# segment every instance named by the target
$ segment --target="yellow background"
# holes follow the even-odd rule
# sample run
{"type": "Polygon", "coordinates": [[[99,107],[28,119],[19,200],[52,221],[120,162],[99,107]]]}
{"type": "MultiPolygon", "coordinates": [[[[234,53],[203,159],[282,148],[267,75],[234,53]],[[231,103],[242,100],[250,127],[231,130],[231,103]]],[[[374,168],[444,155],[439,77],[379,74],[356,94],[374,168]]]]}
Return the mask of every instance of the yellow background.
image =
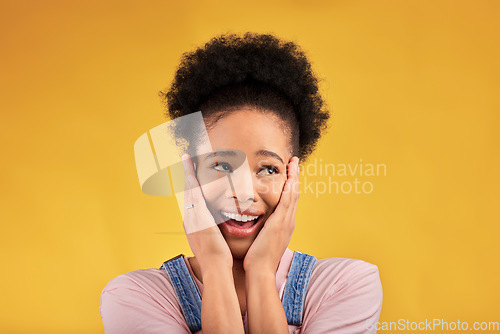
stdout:
{"type": "Polygon", "coordinates": [[[0,9],[0,54],[1,162],[0,166],[1,280],[0,333],[103,333],[98,307],[101,289],[116,275],[137,269],[158,267],[165,260],[182,253],[191,255],[174,198],[149,197],[140,192],[133,154],[134,141],[147,130],[165,121],[157,92],[169,85],[181,55],[222,32],[271,32],[301,44],[322,80],[321,89],[334,114],[330,128],[311,159],[328,163],[384,163],[388,175],[366,178],[375,185],[372,194],[305,194],[301,195],[296,228],[290,247],[319,257],[355,257],[378,265],[385,295],[380,321],[443,319],[447,321],[500,321],[499,299],[500,253],[498,208],[499,170],[499,1],[332,1],[143,1],[2,1],[0,9]]]}

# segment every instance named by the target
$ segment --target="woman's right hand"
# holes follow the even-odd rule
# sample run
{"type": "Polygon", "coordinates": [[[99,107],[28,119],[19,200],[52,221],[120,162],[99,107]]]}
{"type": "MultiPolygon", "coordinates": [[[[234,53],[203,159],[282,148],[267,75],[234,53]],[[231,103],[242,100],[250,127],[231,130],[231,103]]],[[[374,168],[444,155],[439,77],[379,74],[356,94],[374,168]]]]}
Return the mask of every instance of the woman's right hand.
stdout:
{"type": "Polygon", "coordinates": [[[184,165],[185,181],[184,204],[185,205],[183,226],[191,249],[200,267],[202,277],[207,271],[232,270],[233,262],[233,258],[230,250],[212,215],[208,209],[194,169],[193,161],[189,154],[183,154],[182,159],[184,165]],[[187,208],[191,204],[195,207],[187,208]]]}
{"type": "Polygon", "coordinates": [[[203,282],[203,297],[201,309],[201,320],[203,332],[210,333],[245,333],[237,294],[235,288],[232,270],[233,258],[230,249],[207,206],[195,172],[191,157],[186,153],[182,157],[185,174],[185,188],[184,203],[185,207],[194,204],[192,208],[185,208],[183,224],[189,244],[199,265],[203,282]]]}

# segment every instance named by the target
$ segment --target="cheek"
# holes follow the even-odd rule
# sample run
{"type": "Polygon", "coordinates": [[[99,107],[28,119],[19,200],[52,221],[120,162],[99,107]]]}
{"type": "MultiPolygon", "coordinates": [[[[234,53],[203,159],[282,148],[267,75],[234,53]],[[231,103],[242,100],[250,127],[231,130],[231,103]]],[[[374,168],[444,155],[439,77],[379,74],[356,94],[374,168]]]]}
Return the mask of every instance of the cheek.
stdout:
{"type": "Polygon", "coordinates": [[[218,201],[224,198],[226,192],[230,189],[230,185],[226,177],[219,178],[215,177],[214,179],[213,175],[207,175],[202,173],[198,173],[198,178],[206,203],[209,208],[215,207],[218,201]]]}
{"type": "Polygon", "coordinates": [[[285,181],[277,178],[272,180],[270,179],[265,180],[258,183],[258,189],[259,195],[262,199],[270,208],[274,209],[277,205],[280,199],[281,194],[285,181]]]}

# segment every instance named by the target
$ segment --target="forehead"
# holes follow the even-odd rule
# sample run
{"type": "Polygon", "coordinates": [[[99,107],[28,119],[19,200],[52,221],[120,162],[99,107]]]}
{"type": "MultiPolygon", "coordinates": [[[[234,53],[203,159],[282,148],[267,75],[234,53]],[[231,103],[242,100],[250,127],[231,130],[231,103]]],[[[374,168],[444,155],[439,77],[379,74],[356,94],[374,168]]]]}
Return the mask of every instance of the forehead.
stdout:
{"type": "Polygon", "coordinates": [[[260,150],[268,150],[276,153],[287,163],[291,153],[291,140],[283,121],[276,115],[270,112],[263,112],[248,108],[244,109],[243,108],[231,112],[219,119],[215,125],[207,131],[213,150],[222,149],[236,149],[244,152],[249,158],[260,150]]]}

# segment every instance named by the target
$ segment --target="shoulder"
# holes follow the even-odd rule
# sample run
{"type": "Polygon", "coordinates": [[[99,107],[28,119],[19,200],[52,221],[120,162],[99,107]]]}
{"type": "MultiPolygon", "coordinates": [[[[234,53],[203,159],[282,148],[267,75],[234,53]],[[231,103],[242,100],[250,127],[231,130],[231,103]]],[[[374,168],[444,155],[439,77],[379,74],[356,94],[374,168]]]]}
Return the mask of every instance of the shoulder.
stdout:
{"type": "Polygon", "coordinates": [[[347,284],[351,285],[355,282],[373,283],[380,284],[379,271],[376,265],[358,259],[331,257],[333,258],[318,259],[311,274],[311,282],[327,284],[330,288],[330,293],[334,293],[336,289],[343,287],[347,284]]]}
{"type": "Polygon", "coordinates": [[[151,268],[149,269],[140,269],[121,274],[109,281],[103,289],[102,292],[108,292],[117,289],[133,289],[147,293],[148,292],[157,291],[162,288],[168,288],[170,285],[166,275],[159,269],[151,268]]]}
{"type": "Polygon", "coordinates": [[[382,295],[382,288],[378,268],[376,265],[358,259],[342,258],[334,257],[332,258],[319,259],[316,263],[311,274],[310,285],[311,289],[319,291],[323,298],[330,298],[341,294],[345,296],[351,294],[359,295],[359,293],[364,292],[367,298],[381,299],[382,295]]]}
{"type": "Polygon", "coordinates": [[[339,333],[348,330],[353,330],[357,332],[364,332],[366,324],[378,321],[382,305],[382,286],[377,265],[356,259],[334,257],[332,258],[318,259],[312,271],[305,303],[304,326],[316,330],[326,328],[330,330],[337,329],[339,333]]]}
{"type": "Polygon", "coordinates": [[[159,269],[153,268],[148,269],[140,269],[122,274],[110,280],[102,290],[101,296],[109,295],[122,300],[136,301],[141,300],[153,300],[164,306],[178,306],[176,295],[166,273],[159,269]]]}
{"type": "Polygon", "coordinates": [[[110,280],[101,291],[99,310],[107,333],[117,333],[121,331],[130,332],[133,327],[137,332],[147,328],[150,332],[153,328],[170,329],[188,330],[179,304],[176,297],[175,292],[166,274],[160,269],[152,268],[148,269],[140,269],[122,274],[110,280]]]}

